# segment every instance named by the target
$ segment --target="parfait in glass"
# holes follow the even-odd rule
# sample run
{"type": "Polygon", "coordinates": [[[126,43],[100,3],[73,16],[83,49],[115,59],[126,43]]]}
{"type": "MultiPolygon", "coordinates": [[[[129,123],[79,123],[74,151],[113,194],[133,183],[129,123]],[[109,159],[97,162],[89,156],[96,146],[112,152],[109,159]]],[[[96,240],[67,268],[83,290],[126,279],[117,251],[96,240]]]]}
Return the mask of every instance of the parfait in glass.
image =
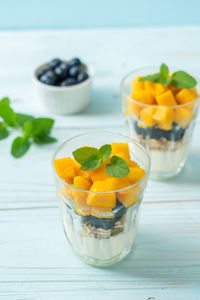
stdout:
{"type": "Polygon", "coordinates": [[[162,64],[159,72],[159,67],[140,69],[130,73],[124,77],[121,83],[121,95],[123,111],[125,116],[127,133],[130,137],[135,139],[149,151],[151,158],[151,168],[150,177],[156,179],[163,179],[172,177],[178,174],[182,169],[188,156],[191,144],[191,140],[199,105],[199,85],[197,79],[185,72],[175,70],[170,74],[167,66],[162,64]]]}
{"type": "Polygon", "coordinates": [[[89,264],[99,266],[104,266],[113,264],[123,259],[130,251],[133,245],[138,221],[138,213],[142,200],[146,186],[150,168],[150,159],[148,154],[145,149],[133,140],[127,137],[113,133],[103,132],[94,132],[80,135],[68,140],[58,148],[53,158],[53,170],[55,177],[56,189],[60,205],[62,222],[67,239],[73,250],[83,261],[89,264]]]}

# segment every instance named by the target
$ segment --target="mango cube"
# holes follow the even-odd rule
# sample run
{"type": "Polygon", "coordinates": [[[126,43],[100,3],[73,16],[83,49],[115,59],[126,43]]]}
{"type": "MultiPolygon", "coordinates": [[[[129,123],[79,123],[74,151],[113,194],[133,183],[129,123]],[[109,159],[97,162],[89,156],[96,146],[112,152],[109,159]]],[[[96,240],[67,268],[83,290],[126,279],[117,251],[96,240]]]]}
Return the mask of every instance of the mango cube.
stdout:
{"type": "Polygon", "coordinates": [[[89,193],[87,199],[87,204],[91,206],[101,207],[106,208],[111,208],[115,207],[116,203],[116,196],[114,192],[108,193],[99,193],[102,192],[106,192],[111,191],[111,186],[105,181],[95,181],[91,187],[90,191],[96,192],[100,192],[98,193],[89,193]]]}
{"type": "Polygon", "coordinates": [[[128,179],[132,182],[135,183],[142,179],[144,177],[145,173],[144,169],[143,169],[139,167],[132,167],[131,169],[130,167],[130,171],[128,175],[128,179]]]}
{"type": "Polygon", "coordinates": [[[163,106],[176,106],[177,104],[177,103],[173,94],[170,90],[169,90],[165,92],[156,97],[156,102],[157,100],[158,105],[163,106]]]}
{"type": "Polygon", "coordinates": [[[140,78],[142,78],[142,76],[137,76],[137,77],[133,79],[132,84],[131,90],[131,94],[133,94],[135,91],[140,90],[142,89],[143,91],[144,87],[144,83],[143,81],[139,81],[140,78]]]}
{"type": "MultiPolygon", "coordinates": [[[[87,206],[87,197],[88,193],[86,192],[81,191],[74,189],[74,200],[77,206],[82,209],[83,208],[87,206]]],[[[80,176],[76,176],[75,178],[74,176],[74,181],[73,186],[76,188],[88,191],[90,190],[91,185],[90,181],[86,180],[86,179],[80,176]]]]}
{"type": "Polygon", "coordinates": [[[143,105],[141,104],[134,103],[134,102],[128,99],[128,107],[126,111],[127,116],[128,115],[132,113],[134,115],[138,117],[142,108],[143,108],[143,105]]]}
{"type": "Polygon", "coordinates": [[[182,124],[182,127],[185,128],[187,127],[190,122],[193,118],[194,116],[192,112],[184,108],[180,108],[176,109],[176,110],[174,114],[174,122],[178,124],[182,124]]]}
{"type": "Polygon", "coordinates": [[[91,210],[91,215],[99,218],[112,218],[115,216],[110,216],[111,212],[112,212],[112,208],[95,207],[94,207],[92,207],[91,210]],[[107,213],[107,217],[106,215],[107,213]]]}
{"type": "Polygon", "coordinates": [[[177,102],[180,104],[184,104],[188,103],[192,101],[198,97],[198,95],[196,91],[197,90],[189,89],[181,89],[181,90],[176,96],[177,102]]]}
{"type": "Polygon", "coordinates": [[[102,164],[100,167],[94,170],[90,171],[91,178],[93,182],[98,181],[100,181],[108,179],[109,177],[105,171],[105,164],[102,164]]]}
{"type": "Polygon", "coordinates": [[[140,188],[141,187],[136,186],[131,188],[130,188],[123,191],[121,191],[117,193],[117,197],[122,204],[126,207],[128,208],[129,207],[136,203],[139,199],[138,192],[140,188]]]}
{"type": "Polygon", "coordinates": [[[154,119],[153,121],[153,116],[155,112],[156,108],[154,107],[149,106],[151,107],[146,106],[148,107],[143,108],[140,113],[140,119],[144,126],[146,127],[150,127],[154,125],[155,123],[154,119]]]}
{"type": "Polygon", "coordinates": [[[155,83],[150,81],[146,81],[144,82],[145,90],[154,97],[158,96],[159,95],[165,91],[166,89],[166,87],[161,83],[155,83]]]}
{"type": "Polygon", "coordinates": [[[54,165],[57,173],[62,179],[67,181],[75,176],[78,172],[79,168],[79,164],[73,159],[69,157],[64,158],[57,159],[54,161],[54,165]]]}
{"type": "Polygon", "coordinates": [[[138,90],[134,91],[131,95],[131,98],[142,103],[147,104],[154,104],[154,98],[148,91],[142,90],[138,90]]]}
{"type": "Polygon", "coordinates": [[[155,114],[154,112],[153,118],[161,129],[167,130],[171,130],[172,126],[173,119],[174,117],[174,113],[173,109],[165,107],[159,107],[161,108],[157,108],[155,114]]]}
{"type": "Polygon", "coordinates": [[[111,155],[111,156],[116,155],[121,152],[122,152],[130,159],[129,147],[128,143],[111,143],[112,150],[111,155]]]}

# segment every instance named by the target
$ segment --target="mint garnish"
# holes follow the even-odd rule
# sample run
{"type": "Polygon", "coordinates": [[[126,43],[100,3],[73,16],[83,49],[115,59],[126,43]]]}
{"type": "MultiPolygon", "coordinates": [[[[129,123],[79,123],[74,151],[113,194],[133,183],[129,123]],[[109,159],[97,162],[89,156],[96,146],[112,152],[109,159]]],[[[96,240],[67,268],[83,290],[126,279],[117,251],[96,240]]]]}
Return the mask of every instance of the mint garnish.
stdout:
{"type": "Polygon", "coordinates": [[[111,145],[107,144],[106,144],[99,149],[99,154],[98,154],[101,161],[105,162],[110,156],[112,151],[111,145]]]}
{"type": "Polygon", "coordinates": [[[192,88],[196,86],[197,84],[197,82],[194,77],[183,71],[179,71],[175,72],[170,76],[169,73],[169,69],[167,65],[163,63],[160,67],[160,72],[158,73],[153,74],[145,76],[139,79],[139,81],[150,81],[158,83],[162,83],[165,87],[166,86],[170,84],[177,88],[192,88]]]}
{"type": "Polygon", "coordinates": [[[172,79],[171,83],[174,87],[179,88],[188,88],[188,89],[192,88],[196,86],[197,82],[192,76],[187,73],[183,71],[177,71],[172,75],[172,79]]]}
{"type": "Polygon", "coordinates": [[[105,170],[108,176],[121,178],[126,176],[129,172],[129,168],[126,162],[121,158],[115,155],[110,158],[110,157],[112,150],[111,145],[107,144],[100,147],[100,149],[89,147],[83,147],[78,149],[73,152],[73,155],[76,161],[81,164],[81,168],[79,169],[86,171],[94,170],[101,166],[103,162],[108,162],[105,166],[105,170]]]}
{"type": "Polygon", "coordinates": [[[89,147],[85,146],[87,147],[83,147],[78,149],[73,152],[73,155],[75,159],[78,163],[83,164],[84,160],[85,161],[92,156],[93,156],[98,154],[98,150],[97,148],[89,147]]]}
{"type": "Polygon", "coordinates": [[[97,169],[101,164],[101,160],[100,160],[98,155],[93,155],[95,156],[92,156],[88,158],[83,162],[81,168],[79,169],[86,171],[97,169]]]}
{"type": "Polygon", "coordinates": [[[127,163],[121,158],[117,156],[113,156],[105,167],[105,168],[107,175],[111,176],[112,177],[117,177],[121,178],[127,176],[129,172],[129,168],[127,163]]]}
{"type": "Polygon", "coordinates": [[[41,144],[50,143],[54,142],[57,140],[49,135],[54,123],[54,120],[47,118],[35,118],[29,115],[19,113],[15,113],[10,106],[10,102],[9,98],[3,98],[0,102],[0,120],[0,136],[0,140],[5,139],[9,134],[8,127],[18,130],[22,132],[22,136],[15,138],[12,144],[11,150],[11,154],[16,158],[18,158],[22,156],[28,151],[30,147],[33,142],[41,144]]]}

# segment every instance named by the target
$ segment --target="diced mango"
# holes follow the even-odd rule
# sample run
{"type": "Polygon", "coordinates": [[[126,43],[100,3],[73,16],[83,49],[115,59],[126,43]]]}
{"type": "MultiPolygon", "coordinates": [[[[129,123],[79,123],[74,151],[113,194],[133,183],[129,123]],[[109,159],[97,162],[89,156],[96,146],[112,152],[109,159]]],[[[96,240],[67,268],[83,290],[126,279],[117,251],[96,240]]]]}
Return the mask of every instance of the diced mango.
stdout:
{"type": "Polygon", "coordinates": [[[111,188],[109,184],[105,181],[95,181],[91,187],[90,191],[96,192],[100,192],[98,193],[89,193],[87,199],[87,204],[92,206],[99,207],[107,208],[111,208],[115,207],[116,203],[116,196],[114,192],[108,193],[99,193],[102,192],[107,192],[111,190],[111,188]]]}
{"type": "Polygon", "coordinates": [[[165,92],[166,91],[166,87],[161,83],[154,83],[154,97],[155,97],[165,92]]]}
{"type": "Polygon", "coordinates": [[[87,171],[79,170],[77,175],[78,175],[84,178],[92,183],[91,172],[92,171],[87,171]]]}
{"type": "Polygon", "coordinates": [[[179,88],[177,88],[170,84],[168,87],[173,93],[175,97],[179,91],[180,92],[181,89],[179,88]]]}
{"type": "Polygon", "coordinates": [[[122,152],[130,159],[129,147],[128,143],[111,143],[112,150],[111,155],[111,156],[116,155],[121,152],[122,152]]]}
{"type": "Polygon", "coordinates": [[[74,200],[77,206],[82,209],[87,206],[87,197],[88,195],[87,190],[88,192],[89,191],[91,186],[91,182],[80,176],[76,176],[75,178],[74,176],[74,181],[73,186],[76,188],[81,189],[86,191],[86,192],[85,192],[74,189],[74,200]]]}
{"type": "Polygon", "coordinates": [[[161,108],[157,108],[155,114],[154,113],[153,118],[161,129],[167,130],[171,130],[172,126],[173,119],[174,117],[174,113],[173,109],[165,107],[159,107],[161,108]]]}
{"type": "Polygon", "coordinates": [[[72,178],[77,174],[78,170],[78,163],[73,159],[69,157],[64,158],[57,159],[54,161],[54,165],[57,173],[62,179],[67,181],[72,178]]]}
{"type": "Polygon", "coordinates": [[[68,186],[63,184],[63,192],[62,192],[65,198],[67,198],[71,200],[75,199],[74,198],[74,189],[68,186]]]}
{"type": "Polygon", "coordinates": [[[73,167],[69,166],[70,167],[66,167],[64,170],[65,177],[69,178],[73,178],[76,174],[75,169],[73,167]]]}
{"type": "Polygon", "coordinates": [[[80,189],[84,190],[89,191],[91,186],[91,182],[84,178],[85,177],[79,176],[75,176],[74,179],[73,186],[80,189]]]}
{"type": "Polygon", "coordinates": [[[128,115],[132,113],[134,115],[138,117],[142,108],[143,108],[143,105],[141,104],[134,103],[134,102],[128,99],[128,107],[126,111],[127,116],[128,115]]]}
{"type": "Polygon", "coordinates": [[[105,171],[105,164],[103,163],[100,167],[94,170],[90,171],[92,181],[94,182],[97,181],[102,181],[108,179],[109,177],[105,171]]]}
{"type": "Polygon", "coordinates": [[[132,182],[135,183],[142,179],[143,178],[145,174],[145,170],[139,167],[133,167],[132,169],[131,167],[128,175],[128,179],[132,182]]]}
{"type": "Polygon", "coordinates": [[[92,207],[91,210],[91,215],[95,217],[102,218],[113,218],[115,217],[111,215],[112,209],[112,208],[95,207],[94,207],[92,207]]]}
{"type": "Polygon", "coordinates": [[[154,83],[150,81],[144,81],[144,87],[145,91],[146,91],[154,97],[155,89],[154,83]]]}
{"type": "Polygon", "coordinates": [[[140,188],[140,186],[136,186],[131,188],[130,188],[123,191],[121,191],[117,193],[117,197],[119,200],[124,206],[128,208],[129,207],[136,203],[139,199],[138,192],[140,188]]]}
{"type": "Polygon", "coordinates": [[[156,83],[149,81],[145,81],[144,83],[145,91],[146,91],[154,97],[155,97],[162,93],[166,90],[166,87],[161,83],[156,83]]]}
{"type": "Polygon", "coordinates": [[[198,97],[198,95],[196,91],[197,90],[189,89],[181,89],[181,90],[176,96],[177,102],[180,104],[184,104],[188,103],[192,101],[198,97]]]}
{"type": "Polygon", "coordinates": [[[176,109],[174,115],[174,122],[178,124],[181,124],[183,128],[186,128],[190,122],[193,118],[194,116],[192,112],[184,108],[183,108],[179,107],[181,108],[176,109]]]}
{"type": "Polygon", "coordinates": [[[163,106],[173,106],[177,105],[177,103],[173,94],[170,90],[169,90],[165,92],[156,97],[156,102],[157,100],[158,105],[163,106]]]}
{"type": "Polygon", "coordinates": [[[138,76],[132,80],[131,93],[132,95],[134,91],[140,90],[142,89],[143,91],[144,87],[144,83],[143,81],[139,81],[140,78],[142,78],[142,76],[138,76]]]}
{"type": "Polygon", "coordinates": [[[146,106],[148,107],[143,108],[140,113],[140,119],[144,126],[146,127],[150,127],[154,125],[155,123],[154,119],[153,121],[153,116],[155,112],[156,108],[151,106],[150,107],[146,106]]]}
{"type": "Polygon", "coordinates": [[[148,91],[142,90],[138,90],[134,91],[131,95],[131,98],[142,103],[147,104],[154,104],[154,98],[148,91]]]}
{"type": "Polygon", "coordinates": [[[110,187],[110,190],[114,191],[122,189],[127,187],[131,185],[132,185],[132,183],[128,178],[128,176],[126,176],[122,178],[112,177],[110,177],[110,178],[106,180],[106,185],[107,183],[110,187]]]}
{"type": "Polygon", "coordinates": [[[73,207],[74,211],[79,215],[84,216],[92,214],[91,213],[91,207],[87,206],[82,207],[81,209],[76,207],[73,207]]]}

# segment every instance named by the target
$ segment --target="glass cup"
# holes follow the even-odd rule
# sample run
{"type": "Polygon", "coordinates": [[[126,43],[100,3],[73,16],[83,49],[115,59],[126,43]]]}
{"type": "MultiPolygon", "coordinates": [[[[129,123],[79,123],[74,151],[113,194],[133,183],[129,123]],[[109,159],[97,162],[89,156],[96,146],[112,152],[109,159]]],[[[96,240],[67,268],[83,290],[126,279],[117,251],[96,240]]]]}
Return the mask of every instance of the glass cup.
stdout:
{"type": "Polygon", "coordinates": [[[104,266],[113,264],[123,259],[130,251],[133,245],[138,221],[138,214],[146,186],[150,168],[150,159],[146,150],[135,141],[127,137],[113,133],[103,132],[96,132],[83,134],[70,139],[60,146],[54,154],[52,163],[56,186],[57,195],[59,200],[62,221],[66,237],[74,252],[78,255],[80,259],[89,264],[97,266],[104,266]],[[115,143],[128,143],[130,152],[131,159],[135,161],[145,170],[145,174],[143,178],[135,184],[120,190],[112,190],[108,192],[92,192],[76,188],[63,180],[58,175],[54,167],[54,160],[59,158],[68,157],[72,157],[72,151],[85,145],[95,147],[100,147],[105,144],[115,143]],[[116,206],[112,209],[108,209],[89,206],[87,203],[87,199],[95,194],[99,200],[104,202],[111,197],[116,197],[116,206]]]}
{"type": "MultiPolygon", "coordinates": [[[[172,177],[178,174],[182,169],[187,159],[190,148],[192,135],[199,106],[199,97],[197,96],[194,100],[189,103],[169,107],[163,106],[144,104],[131,98],[131,92],[132,80],[138,76],[145,76],[152,73],[156,73],[160,67],[152,67],[150,68],[145,68],[139,69],[130,73],[123,78],[121,84],[121,94],[122,106],[125,117],[126,125],[126,131],[127,135],[136,140],[149,151],[151,159],[151,165],[150,178],[155,179],[164,179],[172,177]],[[159,110],[174,120],[170,129],[166,127],[163,128],[157,124],[146,123],[141,118],[141,112],[146,110],[153,111],[159,110]]],[[[197,91],[199,95],[199,81],[197,81],[197,91]]],[[[181,90],[176,89],[177,92],[181,90]]]]}

